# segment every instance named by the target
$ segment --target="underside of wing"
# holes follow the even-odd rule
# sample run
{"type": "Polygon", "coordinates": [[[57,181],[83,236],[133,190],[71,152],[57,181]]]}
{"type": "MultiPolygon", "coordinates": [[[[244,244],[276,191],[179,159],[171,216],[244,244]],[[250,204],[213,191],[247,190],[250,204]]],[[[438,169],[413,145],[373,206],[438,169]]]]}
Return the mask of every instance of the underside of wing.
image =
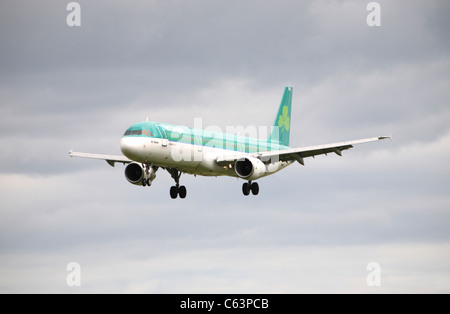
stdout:
{"type": "Polygon", "coordinates": [[[304,165],[304,158],[317,156],[330,153],[334,153],[342,157],[342,151],[352,148],[354,145],[378,141],[388,138],[391,139],[391,136],[381,136],[370,138],[357,140],[341,142],[337,143],[314,146],[312,146],[275,151],[259,153],[258,154],[261,159],[277,159],[281,161],[292,161],[297,160],[300,164],[304,165]]]}
{"type": "Polygon", "coordinates": [[[216,163],[220,166],[228,166],[229,164],[233,164],[238,160],[246,157],[253,156],[253,154],[245,153],[242,153],[233,155],[218,156],[216,159],[216,163]]]}
{"type": "Polygon", "coordinates": [[[378,141],[388,138],[391,139],[391,136],[382,136],[370,138],[329,144],[314,146],[273,151],[254,153],[243,153],[235,155],[217,157],[216,161],[220,166],[232,163],[239,159],[247,156],[259,158],[264,162],[283,161],[297,161],[304,166],[304,158],[331,153],[335,153],[340,156],[342,156],[342,151],[352,148],[354,145],[378,141]]]}
{"type": "Polygon", "coordinates": [[[93,159],[104,160],[110,165],[114,168],[115,163],[117,162],[125,164],[130,163],[133,161],[124,156],[120,155],[113,155],[95,154],[89,153],[75,152],[72,150],[69,151],[69,156],[72,157],[88,158],[93,159]]]}

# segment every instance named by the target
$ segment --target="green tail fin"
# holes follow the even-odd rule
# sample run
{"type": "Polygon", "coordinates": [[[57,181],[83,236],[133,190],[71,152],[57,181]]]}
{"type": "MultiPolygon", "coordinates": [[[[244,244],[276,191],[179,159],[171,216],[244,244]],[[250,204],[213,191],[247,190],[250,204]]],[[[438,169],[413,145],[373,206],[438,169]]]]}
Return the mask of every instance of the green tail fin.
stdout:
{"type": "Polygon", "coordinates": [[[291,115],[292,88],[293,87],[286,87],[284,91],[283,97],[274,123],[274,127],[270,136],[269,141],[273,142],[277,142],[282,145],[289,146],[290,129],[291,115]]]}

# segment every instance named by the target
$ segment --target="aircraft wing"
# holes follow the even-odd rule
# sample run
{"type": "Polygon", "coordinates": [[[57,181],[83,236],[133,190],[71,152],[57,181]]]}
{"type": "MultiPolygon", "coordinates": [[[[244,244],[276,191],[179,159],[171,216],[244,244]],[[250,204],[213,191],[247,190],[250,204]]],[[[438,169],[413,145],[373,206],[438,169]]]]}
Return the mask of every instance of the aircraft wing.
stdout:
{"type": "Polygon", "coordinates": [[[126,163],[130,163],[133,161],[122,155],[113,155],[95,154],[89,153],[75,152],[72,150],[69,151],[69,156],[72,157],[90,158],[93,159],[105,160],[108,164],[114,167],[115,163],[118,162],[125,164],[126,163]]]}
{"type": "Polygon", "coordinates": [[[340,156],[342,156],[342,151],[352,148],[354,145],[378,141],[388,138],[392,140],[392,136],[381,136],[377,137],[337,143],[306,147],[281,150],[264,152],[219,157],[216,159],[217,163],[221,166],[232,163],[241,158],[248,157],[253,157],[260,158],[263,162],[270,159],[274,160],[287,161],[297,161],[304,166],[304,158],[331,153],[335,153],[340,156]]]}

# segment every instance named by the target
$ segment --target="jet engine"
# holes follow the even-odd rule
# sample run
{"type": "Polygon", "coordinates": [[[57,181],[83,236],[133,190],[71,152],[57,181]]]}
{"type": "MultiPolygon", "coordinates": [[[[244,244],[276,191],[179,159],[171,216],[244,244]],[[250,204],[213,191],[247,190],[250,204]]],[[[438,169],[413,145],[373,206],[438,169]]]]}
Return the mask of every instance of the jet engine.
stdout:
{"type": "Polygon", "coordinates": [[[266,167],[264,163],[260,159],[252,157],[245,157],[247,158],[242,158],[236,161],[235,166],[235,171],[238,176],[244,179],[253,180],[257,179],[263,176],[266,172],[266,167]]]}
{"type": "Polygon", "coordinates": [[[156,176],[155,172],[156,172],[155,168],[151,167],[150,166],[148,172],[141,164],[135,163],[131,163],[126,166],[125,171],[125,175],[126,179],[132,184],[137,185],[147,186],[146,185],[150,186],[152,182],[156,176]]]}

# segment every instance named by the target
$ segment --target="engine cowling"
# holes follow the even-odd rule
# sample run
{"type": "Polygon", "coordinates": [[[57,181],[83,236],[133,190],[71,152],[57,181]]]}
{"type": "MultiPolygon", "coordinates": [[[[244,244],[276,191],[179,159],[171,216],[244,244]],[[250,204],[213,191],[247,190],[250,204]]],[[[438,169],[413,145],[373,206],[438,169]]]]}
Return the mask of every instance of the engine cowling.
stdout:
{"type": "Polygon", "coordinates": [[[125,171],[125,176],[128,181],[129,182],[136,185],[142,185],[142,180],[144,179],[145,171],[141,165],[137,163],[131,163],[126,166],[125,171]]]}
{"type": "Polygon", "coordinates": [[[157,168],[153,167],[149,167],[147,171],[141,164],[137,163],[131,163],[126,166],[125,171],[125,176],[128,182],[129,182],[136,185],[149,186],[151,185],[153,180],[156,178],[156,174],[157,168]]]}
{"type": "Polygon", "coordinates": [[[244,179],[253,180],[258,179],[266,173],[266,167],[264,163],[260,159],[252,157],[245,157],[247,158],[242,158],[236,161],[235,166],[235,171],[238,176],[244,179]]]}

